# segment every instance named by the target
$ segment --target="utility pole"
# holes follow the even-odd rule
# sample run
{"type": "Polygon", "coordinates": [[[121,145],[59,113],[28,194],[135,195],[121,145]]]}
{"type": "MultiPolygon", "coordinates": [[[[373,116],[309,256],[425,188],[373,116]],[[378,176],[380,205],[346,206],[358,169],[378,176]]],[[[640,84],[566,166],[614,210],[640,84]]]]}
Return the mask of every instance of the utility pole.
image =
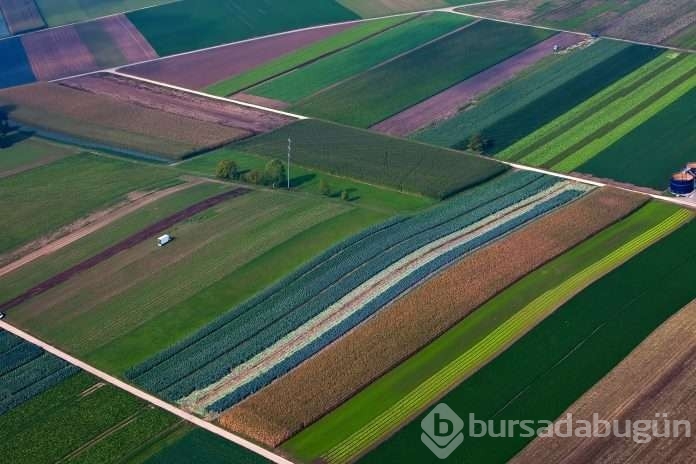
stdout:
{"type": "Polygon", "coordinates": [[[290,167],[291,159],[292,143],[292,139],[288,137],[288,142],[287,163],[287,185],[288,191],[291,187],[290,167]]]}

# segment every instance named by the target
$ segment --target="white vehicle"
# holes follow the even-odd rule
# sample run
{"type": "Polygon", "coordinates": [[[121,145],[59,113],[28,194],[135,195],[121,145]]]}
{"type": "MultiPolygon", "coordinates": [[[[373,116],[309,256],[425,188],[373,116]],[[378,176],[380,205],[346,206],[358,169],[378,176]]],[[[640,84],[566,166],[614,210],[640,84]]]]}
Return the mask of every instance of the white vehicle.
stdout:
{"type": "Polygon", "coordinates": [[[0,320],[4,319],[6,317],[5,313],[0,313],[0,320]]]}
{"type": "Polygon", "coordinates": [[[168,234],[165,234],[158,238],[157,241],[159,247],[163,247],[164,246],[172,241],[172,237],[168,234]]]}

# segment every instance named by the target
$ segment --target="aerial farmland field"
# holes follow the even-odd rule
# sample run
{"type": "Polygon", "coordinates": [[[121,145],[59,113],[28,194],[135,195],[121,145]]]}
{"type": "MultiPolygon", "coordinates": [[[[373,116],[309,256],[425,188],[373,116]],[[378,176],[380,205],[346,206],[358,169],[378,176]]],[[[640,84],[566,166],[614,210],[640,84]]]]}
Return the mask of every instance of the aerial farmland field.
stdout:
{"type": "Polygon", "coordinates": [[[696,226],[696,7],[689,0],[302,0],[0,0],[0,464],[144,464],[563,463],[668,463],[694,460],[693,437],[658,434],[655,423],[693,428],[696,226]]]}

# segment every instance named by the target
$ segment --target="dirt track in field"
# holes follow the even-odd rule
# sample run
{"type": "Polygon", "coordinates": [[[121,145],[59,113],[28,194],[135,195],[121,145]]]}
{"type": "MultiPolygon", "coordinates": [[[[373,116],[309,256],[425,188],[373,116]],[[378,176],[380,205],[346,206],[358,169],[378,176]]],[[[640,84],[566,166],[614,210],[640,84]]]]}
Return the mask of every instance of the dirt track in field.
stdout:
{"type": "Polygon", "coordinates": [[[206,199],[157,222],[93,256],[37,285],[18,296],[0,305],[0,311],[5,311],[21,304],[45,292],[70,279],[75,275],[87,270],[123,251],[127,250],[163,232],[173,225],[230,199],[235,198],[250,192],[251,190],[243,188],[237,188],[216,196],[206,199]]]}
{"type": "MultiPolygon", "coordinates": [[[[656,418],[656,414],[667,413],[670,420],[693,420],[696,415],[696,401],[694,389],[696,382],[696,300],[675,315],[654,332],[611,372],[567,410],[561,416],[572,413],[575,420],[592,420],[592,414],[597,413],[600,419],[612,421],[658,420],[658,432],[664,431],[663,417],[656,418]]],[[[580,437],[545,437],[536,439],[510,462],[516,464],[551,462],[570,464],[582,464],[587,462],[612,464],[616,463],[693,462],[696,455],[696,440],[687,437],[653,438],[651,442],[639,444],[627,437],[588,438],[580,437]]]]}
{"type": "Polygon", "coordinates": [[[105,73],[101,73],[64,81],[60,84],[76,89],[112,98],[117,100],[197,120],[231,127],[244,130],[256,134],[271,131],[295,120],[289,117],[227,102],[199,96],[195,94],[183,92],[169,87],[159,86],[149,82],[133,79],[120,75],[105,73]]]}
{"type": "Polygon", "coordinates": [[[40,239],[22,248],[23,250],[33,249],[35,250],[20,256],[15,260],[0,268],[0,277],[12,272],[41,257],[49,255],[71,244],[84,237],[93,233],[147,205],[173,194],[191,187],[203,181],[197,180],[159,191],[149,192],[131,192],[128,200],[105,210],[95,213],[63,229],[70,232],[57,238],[40,239]]]}

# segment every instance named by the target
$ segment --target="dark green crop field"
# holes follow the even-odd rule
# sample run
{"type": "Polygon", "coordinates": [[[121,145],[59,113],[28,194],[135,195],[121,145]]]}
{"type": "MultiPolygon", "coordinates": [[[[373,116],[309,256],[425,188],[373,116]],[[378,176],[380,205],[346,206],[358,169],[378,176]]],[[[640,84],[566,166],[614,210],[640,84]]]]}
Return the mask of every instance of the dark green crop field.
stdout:
{"type": "Polygon", "coordinates": [[[293,158],[297,164],[316,168],[329,173],[440,199],[485,181],[507,169],[501,164],[482,158],[453,151],[388,137],[357,129],[315,120],[304,120],[264,135],[233,145],[243,151],[270,157],[285,159],[289,137],[293,142],[293,158]]]}

